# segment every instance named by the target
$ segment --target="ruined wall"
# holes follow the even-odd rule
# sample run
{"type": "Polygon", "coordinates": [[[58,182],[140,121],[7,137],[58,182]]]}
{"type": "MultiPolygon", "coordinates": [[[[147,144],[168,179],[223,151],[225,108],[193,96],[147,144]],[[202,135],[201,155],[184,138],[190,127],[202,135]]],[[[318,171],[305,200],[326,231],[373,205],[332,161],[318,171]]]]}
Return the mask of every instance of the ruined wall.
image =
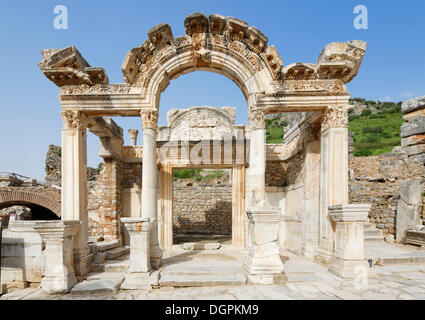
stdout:
{"type": "Polygon", "coordinates": [[[231,183],[220,183],[216,185],[204,182],[198,183],[184,179],[173,185],[173,232],[176,234],[212,234],[231,235],[232,231],[232,187],[231,183]]]}
{"type": "MultiPolygon", "coordinates": [[[[46,155],[45,164],[46,177],[45,178],[46,182],[50,184],[56,184],[61,185],[61,146],[50,145],[48,151],[46,155]]],[[[87,167],[87,181],[95,181],[99,174],[100,170],[95,168],[87,167]]]]}
{"type": "Polygon", "coordinates": [[[284,177],[286,169],[287,166],[286,166],[285,162],[279,161],[267,161],[266,164],[266,174],[265,172],[266,187],[283,187],[285,181],[284,177]]]}
{"type": "Polygon", "coordinates": [[[89,182],[88,199],[89,235],[90,236],[107,240],[114,240],[119,239],[121,232],[121,225],[120,220],[122,213],[122,200],[121,202],[122,188],[121,183],[123,175],[123,166],[121,161],[112,159],[105,159],[103,168],[98,177],[96,182],[89,182]]]}
{"type": "Polygon", "coordinates": [[[405,121],[401,127],[401,136],[402,138],[401,143],[403,151],[408,154],[409,157],[417,160],[425,164],[425,96],[421,96],[407,101],[402,104],[403,120],[405,121]]]}
{"type": "MultiPolygon", "coordinates": [[[[349,199],[350,203],[369,203],[373,205],[369,215],[369,219],[371,223],[375,223],[377,228],[383,230],[384,235],[395,235],[396,231],[396,226],[397,204],[400,198],[400,191],[399,187],[400,181],[421,178],[425,177],[425,168],[421,163],[410,158],[404,152],[395,152],[378,156],[366,157],[357,157],[350,159],[349,164],[350,171],[349,192],[349,199]]],[[[423,217],[425,213],[421,207],[423,217]]]]}

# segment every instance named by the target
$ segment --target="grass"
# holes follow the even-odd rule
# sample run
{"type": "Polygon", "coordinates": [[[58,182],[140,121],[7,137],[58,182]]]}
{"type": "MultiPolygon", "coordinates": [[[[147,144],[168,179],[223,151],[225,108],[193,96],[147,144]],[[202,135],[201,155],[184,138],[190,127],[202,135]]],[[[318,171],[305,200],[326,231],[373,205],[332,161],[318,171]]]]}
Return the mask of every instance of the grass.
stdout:
{"type": "MultiPolygon", "coordinates": [[[[356,116],[352,115],[349,116],[349,130],[354,132],[354,156],[364,156],[377,155],[390,152],[396,146],[400,145],[401,140],[400,135],[400,127],[403,122],[401,110],[401,102],[397,103],[366,100],[362,98],[352,98],[351,103],[357,102],[367,106],[361,114],[356,116]],[[373,114],[370,107],[377,109],[379,113],[373,114]]],[[[288,123],[281,118],[281,115],[275,115],[274,117],[266,120],[266,143],[281,143],[283,140],[284,128],[288,123]]]]}
{"type": "Polygon", "coordinates": [[[400,112],[398,108],[386,108],[376,114],[364,115],[354,117],[350,117],[349,126],[350,131],[354,132],[354,156],[360,156],[377,155],[390,152],[394,147],[400,145],[401,141],[400,132],[400,128],[403,122],[401,110],[400,112]]]}
{"type": "Polygon", "coordinates": [[[274,144],[283,142],[284,131],[284,127],[288,124],[286,121],[282,121],[281,119],[281,115],[279,114],[280,115],[275,115],[275,117],[271,119],[266,119],[266,143],[269,143],[274,144]]]}
{"type": "Polygon", "coordinates": [[[173,172],[173,177],[174,181],[182,179],[192,179],[196,181],[205,181],[221,177],[224,173],[224,170],[209,171],[210,173],[208,175],[204,176],[201,175],[202,169],[174,169],[173,172]]]}

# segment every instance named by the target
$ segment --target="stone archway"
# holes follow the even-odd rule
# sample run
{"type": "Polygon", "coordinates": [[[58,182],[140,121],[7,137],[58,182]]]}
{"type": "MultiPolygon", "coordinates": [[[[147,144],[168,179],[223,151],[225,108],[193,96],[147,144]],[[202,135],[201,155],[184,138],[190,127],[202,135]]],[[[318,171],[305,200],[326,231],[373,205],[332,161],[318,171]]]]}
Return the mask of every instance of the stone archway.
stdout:
{"type": "MultiPolygon", "coordinates": [[[[157,220],[158,216],[158,205],[157,152],[158,113],[161,94],[172,80],[183,74],[199,70],[217,72],[235,82],[242,91],[247,101],[250,128],[249,140],[250,146],[247,176],[245,205],[251,225],[256,225],[252,232],[268,233],[268,237],[249,237],[251,246],[272,248],[271,255],[278,265],[276,270],[280,272],[281,267],[277,257],[277,225],[280,218],[278,210],[265,210],[261,205],[266,204],[265,179],[266,148],[265,143],[265,114],[288,112],[319,112],[321,125],[320,134],[320,184],[320,200],[316,206],[320,207],[319,234],[314,244],[318,255],[327,263],[333,259],[344,262],[337,241],[343,234],[334,232],[333,223],[343,221],[354,208],[348,207],[347,132],[347,107],[350,95],[345,85],[357,75],[367,44],[359,40],[331,43],[324,48],[315,63],[294,63],[284,67],[276,49],[268,44],[267,38],[256,28],[239,19],[214,14],[207,17],[199,12],[185,18],[186,35],[175,39],[168,24],[159,24],[148,31],[148,39],[139,47],[134,48],[126,55],[122,68],[126,84],[110,84],[104,69],[90,66],[74,46],[56,50],[42,50],[43,60],[39,65],[44,74],[59,87],[63,121],[62,142],[64,160],[62,179],[62,220],[81,220],[83,231],[78,233],[75,243],[81,262],[88,251],[87,240],[86,139],[87,128],[101,138],[101,156],[119,159],[123,144],[122,133],[111,122],[107,123],[102,116],[130,116],[141,117],[143,130],[142,209],[140,215],[157,220]],[[339,206],[344,214],[341,221],[339,206]]],[[[157,267],[160,263],[162,254],[158,241],[158,229],[154,225],[151,235],[151,262],[157,267]]],[[[250,257],[253,264],[259,261],[256,257],[250,257]]],[[[263,249],[251,250],[254,255],[263,249]]]]}
{"type": "Polygon", "coordinates": [[[17,205],[34,204],[48,209],[54,213],[60,218],[61,216],[61,203],[54,200],[44,196],[37,194],[28,192],[12,191],[2,191],[0,194],[0,209],[13,205],[17,205]]]}

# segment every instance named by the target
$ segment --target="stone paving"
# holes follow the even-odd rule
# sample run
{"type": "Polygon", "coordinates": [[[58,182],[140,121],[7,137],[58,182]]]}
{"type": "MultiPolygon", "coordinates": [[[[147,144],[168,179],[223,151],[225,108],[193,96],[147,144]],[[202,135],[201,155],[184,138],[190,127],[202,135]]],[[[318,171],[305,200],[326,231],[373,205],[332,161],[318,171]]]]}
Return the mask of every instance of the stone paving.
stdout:
{"type": "MultiPolygon", "coordinates": [[[[3,295],[0,300],[42,300],[46,299],[67,300],[71,299],[86,300],[217,300],[425,300],[425,263],[395,264],[381,266],[375,265],[367,280],[344,280],[328,272],[326,267],[286,251],[282,251],[281,255],[285,265],[288,280],[285,284],[277,285],[253,285],[186,288],[166,288],[131,291],[125,290],[77,295],[73,294],[48,295],[39,288],[10,289],[8,294],[3,295]]],[[[227,253],[217,251],[210,255],[222,256],[217,260],[217,267],[221,268],[220,261],[228,263],[227,253]]],[[[179,258],[187,264],[187,255],[179,258]]],[[[176,263],[178,259],[174,258],[172,263],[176,263]]],[[[199,260],[194,260],[198,265],[199,260]]]]}

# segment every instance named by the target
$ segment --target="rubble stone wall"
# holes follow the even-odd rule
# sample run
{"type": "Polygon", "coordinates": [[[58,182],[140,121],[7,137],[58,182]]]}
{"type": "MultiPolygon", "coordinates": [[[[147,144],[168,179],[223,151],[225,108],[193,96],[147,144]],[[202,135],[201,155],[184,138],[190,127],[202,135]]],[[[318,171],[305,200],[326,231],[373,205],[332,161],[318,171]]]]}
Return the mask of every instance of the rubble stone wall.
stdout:
{"type": "MultiPolygon", "coordinates": [[[[411,180],[425,177],[425,167],[419,162],[407,156],[409,155],[396,151],[394,152],[378,156],[364,157],[357,157],[350,159],[349,166],[350,170],[349,193],[349,199],[350,203],[368,203],[373,205],[369,215],[369,219],[371,223],[375,223],[377,228],[383,230],[384,235],[396,235],[396,223],[397,207],[400,197],[400,181],[411,180]]],[[[419,209],[423,218],[425,214],[422,205],[419,209]]]]}
{"type": "MultiPolygon", "coordinates": [[[[61,146],[50,145],[46,156],[45,165],[46,176],[45,179],[47,183],[52,184],[56,184],[61,185],[61,146]]],[[[91,167],[87,167],[87,181],[94,181],[96,180],[100,170],[91,167]]]]}
{"type": "Polygon", "coordinates": [[[121,233],[120,220],[122,212],[121,194],[122,188],[121,182],[123,177],[123,166],[121,161],[112,159],[105,159],[103,169],[100,173],[95,183],[89,183],[88,211],[89,219],[89,235],[98,238],[102,237],[106,240],[115,240],[120,238],[121,233]]]}
{"type": "Polygon", "coordinates": [[[221,183],[216,185],[205,183],[200,183],[187,186],[181,185],[173,186],[173,232],[176,234],[211,234],[230,235],[232,232],[232,187],[230,183],[221,183]]]}
{"type": "Polygon", "coordinates": [[[402,139],[401,143],[403,151],[407,153],[409,157],[425,163],[425,96],[415,98],[407,101],[402,104],[403,120],[405,121],[401,127],[401,135],[402,139]]]}

